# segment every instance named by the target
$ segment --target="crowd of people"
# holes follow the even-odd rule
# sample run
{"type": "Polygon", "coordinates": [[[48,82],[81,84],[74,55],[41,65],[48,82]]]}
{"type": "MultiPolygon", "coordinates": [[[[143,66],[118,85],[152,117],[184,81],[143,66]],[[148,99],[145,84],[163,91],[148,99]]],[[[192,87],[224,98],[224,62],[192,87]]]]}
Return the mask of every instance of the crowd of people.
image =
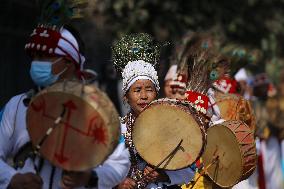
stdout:
{"type": "MultiPolygon", "coordinates": [[[[62,104],[43,99],[46,104],[56,104],[49,107],[50,112],[44,112],[38,116],[46,116],[54,121],[54,126],[50,125],[46,130],[39,143],[34,138],[34,125],[29,121],[31,109],[37,111],[35,100],[41,95],[49,92],[50,87],[66,81],[73,81],[84,84],[81,91],[95,91],[84,87],[93,84],[94,71],[84,69],[85,58],[79,33],[66,24],[66,18],[72,15],[65,6],[56,1],[45,6],[39,25],[33,31],[25,47],[26,52],[32,59],[30,72],[35,88],[11,98],[3,108],[0,115],[0,188],[18,189],[27,188],[107,188],[129,189],[140,188],[205,188],[280,189],[284,187],[284,152],[282,116],[284,111],[283,98],[284,79],[280,78],[280,84],[275,87],[263,69],[254,69],[262,59],[260,51],[226,43],[216,45],[216,39],[208,33],[193,32],[181,37],[172,53],[170,67],[164,79],[164,88],[160,89],[157,67],[159,63],[161,47],[151,35],[144,33],[128,34],[116,40],[112,47],[112,63],[122,78],[122,85],[119,89],[124,103],[128,104],[129,108],[125,116],[121,117],[118,131],[121,135],[118,140],[111,139],[100,133],[102,130],[90,131],[85,135],[89,137],[93,133],[101,143],[92,143],[94,146],[112,144],[112,152],[97,151],[108,155],[97,165],[83,170],[64,165],[67,159],[59,156],[46,145],[57,128],[56,125],[65,125],[62,131],[72,127],[68,122],[73,119],[70,115],[71,109],[82,108],[79,114],[89,120],[88,107],[76,107],[69,99],[69,104],[62,104]],[[200,148],[192,144],[192,149],[197,150],[197,155],[187,154],[186,166],[176,169],[166,168],[172,161],[179,162],[174,154],[163,167],[149,163],[136,146],[134,138],[135,120],[142,116],[152,103],[158,103],[160,110],[167,106],[169,112],[183,109],[200,129],[202,144],[200,148]],[[234,156],[241,156],[240,176],[227,186],[222,185],[220,178],[211,177],[210,168],[216,162],[226,165],[220,154],[208,163],[205,155],[209,146],[209,130],[218,127],[228,128],[227,123],[232,120],[231,125],[241,125],[252,139],[242,142],[236,130],[232,130],[233,136],[231,140],[239,142],[240,150],[234,156]],[[63,113],[57,118],[51,117],[53,110],[63,105],[63,113]],[[52,12],[56,13],[63,9],[68,16],[57,15],[52,16],[52,12]],[[160,92],[165,95],[162,100],[157,98],[160,92]]],[[[103,121],[95,124],[116,126],[111,120],[118,118],[117,114],[102,115],[102,109],[106,108],[106,104],[100,103],[97,96],[90,96],[88,104],[99,103],[94,109],[103,121]]],[[[66,139],[69,135],[64,135],[63,140],[76,147],[76,151],[67,152],[71,154],[89,151],[82,146],[75,146],[83,142],[74,135],[72,141],[66,139]]],[[[191,133],[186,133],[186,138],[183,138],[178,146],[184,141],[195,141],[191,133]]],[[[220,135],[216,144],[230,149],[220,135]]],[[[177,124],[173,127],[180,127],[179,115],[172,114],[177,124]]],[[[63,93],[54,99],[71,98],[63,93]]],[[[152,117],[150,122],[157,122],[164,119],[152,117]]],[[[232,170],[233,174],[222,176],[227,180],[238,170],[232,170]]],[[[86,165],[78,159],[74,166],[86,165]]],[[[35,127],[42,127],[45,123],[37,122],[35,127]]],[[[166,134],[165,128],[160,128],[161,135],[166,134]]],[[[84,124],[79,119],[71,123],[84,124]]],[[[216,170],[227,171],[217,165],[216,170]]],[[[159,148],[166,148],[157,141],[159,148]]],[[[51,143],[58,149],[60,144],[51,143]]],[[[162,161],[163,155],[156,154],[162,161]]],[[[79,132],[77,126],[73,130],[79,132]]],[[[145,130],[150,133],[155,131],[145,130]]]]}

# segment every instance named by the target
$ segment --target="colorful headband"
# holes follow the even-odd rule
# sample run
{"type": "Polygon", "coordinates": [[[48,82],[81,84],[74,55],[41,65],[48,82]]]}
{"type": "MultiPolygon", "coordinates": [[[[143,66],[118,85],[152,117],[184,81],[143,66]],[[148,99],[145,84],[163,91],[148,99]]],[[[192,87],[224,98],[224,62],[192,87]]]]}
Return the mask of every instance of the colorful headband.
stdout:
{"type": "Polygon", "coordinates": [[[49,56],[65,56],[70,58],[73,62],[77,64],[80,69],[82,70],[85,59],[85,57],[84,56],[80,54],[78,44],[74,36],[67,30],[63,28],[59,31],[58,32],[55,28],[53,29],[49,28],[42,25],[37,27],[30,36],[30,40],[29,41],[25,46],[26,51],[31,55],[32,53],[37,52],[43,53],[49,56]]]}

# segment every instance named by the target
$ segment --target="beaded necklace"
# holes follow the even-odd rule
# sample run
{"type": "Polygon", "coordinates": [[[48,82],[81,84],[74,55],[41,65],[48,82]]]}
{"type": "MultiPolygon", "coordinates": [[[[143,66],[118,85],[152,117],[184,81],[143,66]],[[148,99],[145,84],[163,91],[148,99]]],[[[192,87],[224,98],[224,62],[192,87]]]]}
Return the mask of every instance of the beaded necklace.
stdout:
{"type": "Polygon", "coordinates": [[[144,161],[137,153],[134,145],[132,139],[132,129],[136,118],[130,111],[126,116],[122,118],[122,123],[125,124],[126,124],[127,131],[123,134],[125,138],[125,143],[128,149],[129,149],[131,165],[128,175],[128,177],[132,178],[133,180],[137,181],[137,188],[140,189],[144,188],[146,187],[148,183],[145,181],[140,179],[142,178],[144,174],[143,173],[145,167],[146,167],[146,162],[144,167],[140,165],[144,163],[144,161]]]}

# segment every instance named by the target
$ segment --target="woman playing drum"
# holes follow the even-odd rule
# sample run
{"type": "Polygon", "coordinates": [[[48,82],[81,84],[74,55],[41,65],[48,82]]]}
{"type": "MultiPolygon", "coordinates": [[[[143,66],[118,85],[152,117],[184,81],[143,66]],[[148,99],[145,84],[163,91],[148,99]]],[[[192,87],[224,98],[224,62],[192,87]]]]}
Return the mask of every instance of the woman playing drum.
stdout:
{"type": "Polygon", "coordinates": [[[158,60],[159,56],[159,49],[150,36],[146,34],[142,33],[138,34],[126,36],[119,40],[113,47],[113,56],[115,65],[122,70],[123,84],[124,99],[130,106],[131,110],[126,116],[121,119],[123,136],[124,135],[126,144],[131,154],[131,167],[127,178],[117,186],[122,189],[127,188],[161,188],[176,184],[180,184],[189,182],[193,176],[193,172],[190,168],[182,169],[178,171],[172,171],[156,170],[150,166],[139,156],[132,141],[132,130],[135,119],[148,104],[156,98],[160,88],[159,86],[157,73],[154,67],[158,60]]]}

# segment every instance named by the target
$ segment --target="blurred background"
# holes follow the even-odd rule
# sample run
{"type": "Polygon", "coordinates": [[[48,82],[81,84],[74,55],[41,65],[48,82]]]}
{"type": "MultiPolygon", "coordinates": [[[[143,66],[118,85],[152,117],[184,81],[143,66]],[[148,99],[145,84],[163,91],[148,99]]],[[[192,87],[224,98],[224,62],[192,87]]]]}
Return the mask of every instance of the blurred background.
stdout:
{"type": "MultiPolygon", "coordinates": [[[[159,42],[163,43],[170,42],[170,45],[164,46],[159,71],[161,82],[169,67],[169,59],[175,42],[181,38],[183,34],[189,31],[205,31],[217,36],[220,41],[236,42],[245,46],[261,49],[264,55],[263,61],[257,66],[257,69],[265,69],[274,82],[278,82],[280,71],[282,67],[284,28],[284,0],[247,0],[215,1],[205,0],[201,1],[195,0],[138,0],[92,0],[89,5],[87,12],[88,16],[84,19],[72,23],[80,32],[85,43],[87,61],[86,66],[95,70],[98,74],[98,80],[100,84],[111,97],[119,109],[117,96],[113,89],[117,86],[117,75],[114,74],[114,70],[111,63],[111,46],[114,39],[126,33],[135,32],[147,32],[153,35],[159,42]]],[[[33,86],[29,76],[29,71],[30,61],[23,48],[31,32],[36,25],[38,13],[36,0],[2,0],[0,8],[0,38],[1,44],[0,49],[0,107],[4,106],[8,99],[15,95],[26,91],[33,86]]]]}
{"type": "MultiPolygon", "coordinates": [[[[266,73],[274,90],[270,101],[259,98],[259,111],[255,108],[258,113],[257,127],[261,128],[258,140],[265,140],[265,143],[257,143],[265,146],[268,153],[267,162],[271,162],[271,166],[267,168],[266,179],[281,183],[276,186],[267,184],[266,189],[281,189],[284,182],[284,128],[284,72],[284,0],[221,0],[217,1],[205,0],[91,0],[84,19],[75,21],[72,24],[80,33],[85,44],[87,61],[86,67],[95,70],[98,74],[97,83],[111,98],[121,115],[126,114],[121,97],[121,80],[119,75],[112,66],[111,55],[111,46],[114,40],[123,35],[135,32],[147,32],[154,36],[157,41],[164,45],[158,71],[160,82],[163,88],[165,76],[170,66],[170,60],[176,43],[181,40],[182,36],[189,32],[206,32],[215,38],[215,42],[220,44],[235,43],[247,49],[253,49],[261,53],[261,57],[246,68],[252,76],[259,73],[266,73]],[[260,127],[258,123],[265,125],[260,127]]],[[[39,13],[37,7],[37,0],[1,0],[0,15],[0,110],[12,96],[28,91],[33,85],[29,75],[30,60],[24,50],[24,46],[37,23],[37,17],[39,13]]],[[[159,95],[163,96],[163,89],[159,95]]],[[[259,177],[259,180],[266,180],[259,177]]]]}

